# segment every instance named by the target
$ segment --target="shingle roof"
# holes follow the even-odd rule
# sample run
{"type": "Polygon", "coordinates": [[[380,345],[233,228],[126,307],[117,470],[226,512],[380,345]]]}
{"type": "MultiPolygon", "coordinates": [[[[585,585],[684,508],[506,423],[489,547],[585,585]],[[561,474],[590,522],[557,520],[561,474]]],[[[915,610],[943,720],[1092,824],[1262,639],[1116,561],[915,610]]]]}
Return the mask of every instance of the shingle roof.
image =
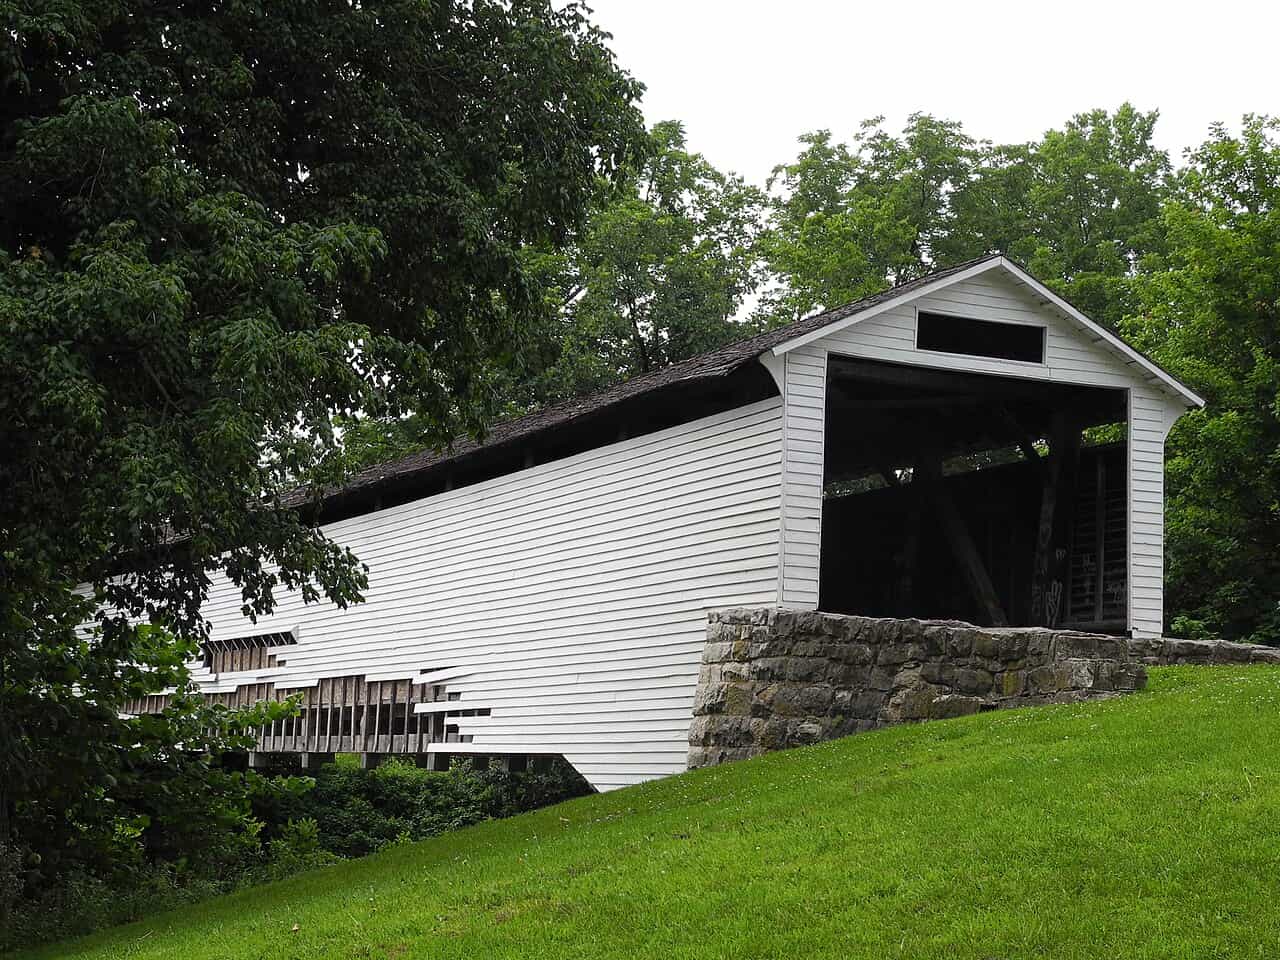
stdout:
{"type": "MultiPolygon", "coordinates": [[[[399,481],[405,481],[472,454],[533,437],[602,412],[623,403],[657,395],[681,385],[704,383],[733,374],[771,349],[884,303],[985,263],[1002,259],[1012,264],[1003,254],[993,253],[909,281],[851,303],[816,314],[628,380],[587,396],[555,404],[514,419],[498,422],[483,440],[458,439],[443,451],[429,449],[395,460],[369,467],[353,476],[340,490],[331,491],[324,499],[365,491],[399,481]]],[[[1144,355],[1147,363],[1176,385],[1175,379],[1144,355]]]]}
{"type": "Polygon", "coordinates": [[[545,407],[517,418],[497,423],[483,440],[458,439],[443,451],[429,449],[364,469],[355,475],[336,493],[346,494],[431,470],[470,454],[523,439],[603,411],[618,404],[683,384],[728,376],[776,346],[971,267],[1001,256],[996,253],[915,279],[857,301],[828,310],[641,375],[589,395],[545,407]]]}

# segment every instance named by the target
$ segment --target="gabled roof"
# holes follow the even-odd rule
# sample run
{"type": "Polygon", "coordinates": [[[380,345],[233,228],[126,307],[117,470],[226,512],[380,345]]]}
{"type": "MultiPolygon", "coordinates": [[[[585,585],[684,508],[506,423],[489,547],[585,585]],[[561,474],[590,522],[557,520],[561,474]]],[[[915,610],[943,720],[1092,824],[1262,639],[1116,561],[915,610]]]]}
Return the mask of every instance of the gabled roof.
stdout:
{"type": "Polygon", "coordinates": [[[559,403],[495,425],[483,441],[457,440],[445,451],[427,450],[362,470],[335,496],[404,481],[475,453],[524,441],[626,403],[660,395],[679,387],[726,377],[770,354],[778,356],[830,333],[948,285],[996,269],[1004,269],[1130,364],[1138,367],[1168,391],[1194,407],[1204,405],[1200,397],[1113,332],[1084,316],[1080,311],[1045,287],[1021,266],[1001,254],[992,254],[907,282],[849,304],[809,316],[783,326],[636,377],[590,395],[559,403]]]}
{"type": "Polygon", "coordinates": [[[1205,400],[1113,331],[1091,319],[1039,281],[1018,263],[1001,254],[993,254],[949,270],[929,275],[885,292],[875,304],[872,298],[816,316],[781,329],[780,333],[814,321],[822,321],[819,325],[797,331],[781,343],[773,345],[771,353],[780,355],[854,324],[954,283],[998,269],[1012,275],[1016,281],[1027,286],[1043,301],[1056,309],[1127,363],[1136,366],[1168,392],[1193,406],[1203,406],[1205,400]]]}

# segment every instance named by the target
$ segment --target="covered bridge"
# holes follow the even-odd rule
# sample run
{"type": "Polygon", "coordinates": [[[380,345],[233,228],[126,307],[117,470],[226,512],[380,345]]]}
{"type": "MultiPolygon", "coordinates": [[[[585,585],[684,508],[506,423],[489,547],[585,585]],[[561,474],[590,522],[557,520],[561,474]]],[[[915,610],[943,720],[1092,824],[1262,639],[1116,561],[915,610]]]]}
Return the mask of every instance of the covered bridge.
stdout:
{"type": "Polygon", "coordinates": [[[900,617],[954,618],[986,625],[1069,625],[1140,637],[1162,631],[1163,443],[1172,424],[1201,399],[1112,332],[1092,321],[1008,259],[998,254],[939,273],[497,427],[484,444],[461,443],[445,454],[424,453],[368,470],[323,503],[323,530],[371,568],[367,603],[345,610],[288,597],[256,625],[242,619],[238,588],[216,584],[205,611],[216,630],[194,672],[204,692],[233,704],[302,692],[303,714],[262,732],[263,752],[412,754],[440,764],[459,754],[520,758],[562,754],[599,789],[614,787],[684,770],[691,710],[709,611],[725,607],[774,606],[900,617]]]}

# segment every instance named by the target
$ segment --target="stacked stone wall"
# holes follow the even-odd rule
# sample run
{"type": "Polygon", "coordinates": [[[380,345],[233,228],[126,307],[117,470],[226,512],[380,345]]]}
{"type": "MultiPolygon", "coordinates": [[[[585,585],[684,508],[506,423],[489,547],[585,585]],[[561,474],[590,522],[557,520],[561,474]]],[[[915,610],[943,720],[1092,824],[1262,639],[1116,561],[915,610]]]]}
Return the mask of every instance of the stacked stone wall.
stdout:
{"type": "Polygon", "coordinates": [[[1167,638],[1133,639],[1128,641],[1130,656],[1136,661],[1148,666],[1187,665],[1280,664],[1280,648],[1222,641],[1202,641],[1167,638]]]}
{"type": "Polygon", "coordinates": [[[711,613],[689,736],[689,767],[698,767],[751,757],[767,751],[817,742],[896,723],[962,716],[988,709],[1112,696],[1146,686],[1145,667],[1131,657],[1125,638],[1033,628],[981,628],[961,622],[882,619],[760,607],[711,613]]]}

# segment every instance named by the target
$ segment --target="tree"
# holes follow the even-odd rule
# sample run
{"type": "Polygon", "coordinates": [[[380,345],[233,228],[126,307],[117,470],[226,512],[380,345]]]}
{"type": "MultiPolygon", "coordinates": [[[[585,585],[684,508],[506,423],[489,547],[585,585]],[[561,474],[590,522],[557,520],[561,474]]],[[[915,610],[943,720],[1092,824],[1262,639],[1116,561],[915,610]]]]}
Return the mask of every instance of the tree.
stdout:
{"type": "Polygon", "coordinates": [[[987,149],[972,185],[955,196],[956,221],[968,235],[962,248],[969,257],[997,249],[1010,254],[1093,318],[1114,327],[1133,306],[1127,298],[1128,280],[1146,258],[1160,255],[1164,245],[1161,212],[1170,165],[1167,155],[1151,143],[1158,112],[1141,113],[1126,103],[1112,113],[1100,109],[1076,115],[1059,130],[1049,130],[1039,142],[987,149]]]}
{"type": "Polygon", "coordinates": [[[1250,115],[1238,136],[1215,124],[1209,139],[1193,152],[1177,178],[1175,196],[1164,208],[1162,223],[1168,237],[1168,254],[1147,266],[1131,283],[1139,311],[1126,324],[1127,332],[1206,398],[1207,408],[1183,416],[1168,439],[1167,565],[1168,605],[1175,632],[1221,636],[1230,639],[1280,644],[1280,367],[1280,121],[1250,115]]]}
{"type": "Polygon", "coordinates": [[[719,172],[699,154],[688,152],[682,127],[674,121],[654,126],[645,158],[630,171],[620,189],[603,193],[582,235],[561,254],[544,263],[558,308],[553,315],[553,357],[531,386],[533,401],[571,397],[694,356],[744,335],[734,315],[759,281],[754,243],[765,198],[736,175],[719,172]]]}
{"type": "Polygon", "coordinates": [[[768,265],[780,282],[762,301],[766,322],[777,323],[857,299],[918,276],[998,250],[1009,254],[1097,319],[1115,325],[1126,312],[1126,281],[1146,258],[1162,250],[1160,206],[1170,162],[1151,140],[1157,113],[1141,113],[1126,103],[1112,113],[1100,109],[1073,117],[1061,130],[1049,130],[1039,142],[999,145],[972,140],[957,122],[914,113],[899,137],[885,131],[880,118],[865,122],[850,146],[834,143],[828,130],[802,137],[805,148],[795,162],[776,167],[770,185],[780,190],[771,204],[769,229],[760,243],[768,265]]]}
{"type": "MultiPolygon", "coordinates": [[[[539,327],[530,326],[529,346],[521,366],[507,369],[494,388],[510,417],[535,407],[586,394],[731,342],[753,331],[736,316],[761,279],[756,243],[765,200],[763,193],[735,175],[718,171],[701,155],[689,152],[679,122],[655,124],[647,136],[644,150],[622,170],[618,182],[600,181],[585,224],[563,248],[542,247],[528,251],[525,264],[538,281],[544,301],[539,327]]],[[[430,421],[417,414],[389,417],[356,416],[343,420],[343,448],[350,464],[366,467],[431,445],[430,421]]]]}
{"type": "Polygon", "coordinates": [[[971,180],[980,154],[959,123],[913,113],[899,138],[883,130],[883,117],[864,121],[851,147],[834,142],[826,129],[800,138],[805,147],[794,162],[775,167],[768,186],[781,192],[772,199],[770,228],[760,244],[769,268],[782,282],[763,297],[758,315],[768,324],[788,322],[817,309],[835,307],[921,275],[964,255],[955,253],[951,239],[955,230],[951,196],[971,180]]]}
{"type": "Polygon", "coordinates": [[[637,153],[644,133],[634,102],[640,87],[622,72],[579,6],[536,2],[377,0],[367,3],[162,5],[130,0],[0,3],[6,29],[0,43],[0,483],[0,826],[34,847],[42,844],[33,803],[69,822],[113,792],[141,721],[119,718],[121,702],[144,688],[183,683],[182,660],[208,631],[199,611],[212,576],[225,574],[242,587],[246,614],[270,612],[280,586],[342,605],[358,601],[366,579],[357,559],[310,524],[289,493],[301,476],[320,484],[338,479],[343,463],[332,419],[358,411],[392,417],[413,410],[432,443],[481,429],[501,401],[493,387],[521,358],[542,302],[526,251],[560,244],[581,227],[589,196],[637,153]]]}

